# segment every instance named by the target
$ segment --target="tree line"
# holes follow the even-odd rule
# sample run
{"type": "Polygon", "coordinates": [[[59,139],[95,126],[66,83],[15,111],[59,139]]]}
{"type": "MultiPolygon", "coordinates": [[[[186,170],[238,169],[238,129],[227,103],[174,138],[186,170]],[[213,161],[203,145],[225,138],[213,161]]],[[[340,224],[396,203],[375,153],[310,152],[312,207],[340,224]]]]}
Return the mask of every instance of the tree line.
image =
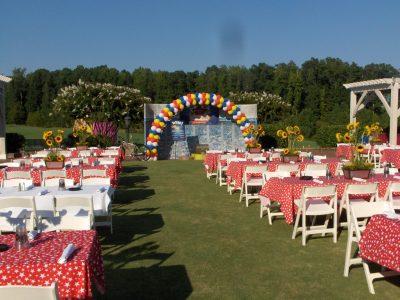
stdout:
{"type": "MultiPolygon", "coordinates": [[[[353,63],[345,62],[337,58],[329,58],[321,59],[311,58],[299,66],[292,62],[279,64],[272,66],[265,63],[260,63],[251,67],[235,66],[210,66],[204,72],[196,71],[191,72],[177,71],[154,71],[147,68],[137,68],[131,72],[103,66],[88,68],[79,65],[74,69],[65,68],[61,70],[50,71],[45,69],[39,69],[29,73],[23,68],[16,68],[10,76],[13,80],[8,84],[5,92],[7,124],[25,124],[33,126],[69,126],[71,121],[56,115],[48,116],[52,109],[51,103],[61,88],[67,85],[78,83],[79,79],[88,82],[98,82],[133,87],[140,90],[143,95],[151,98],[153,103],[169,103],[175,98],[190,92],[214,92],[228,98],[230,92],[265,92],[279,95],[283,100],[290,104],[291,109],[285,117],[286,122],[296,123],[303,127],[303,132],[308,136],[313,135],[318,127],[324,124],[344,124],[348,121],[349,99],[349,92],[342,86],[345,83],[380,78],[399,77],[399,71],[390,64],[369,64],[363,67],[353,63]]],[[[381,118],[385,121],[383,110],[378,101],[373,106],[369,106],[365,113],[368,117],[381,118]]]]}

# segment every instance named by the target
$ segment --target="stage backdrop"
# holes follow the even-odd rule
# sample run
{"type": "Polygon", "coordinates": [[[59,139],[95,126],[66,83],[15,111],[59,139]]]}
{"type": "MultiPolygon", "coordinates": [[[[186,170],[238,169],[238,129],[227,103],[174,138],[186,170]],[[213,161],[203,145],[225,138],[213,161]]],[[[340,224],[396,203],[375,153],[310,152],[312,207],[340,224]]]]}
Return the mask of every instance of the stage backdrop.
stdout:
{"type": "MultiPolygon", "coordinates": [[[[245,145],[244,139],[239,127],[236,123],[232,122],[232,117],[224,113],[221,108],[218,124],[208,125],[210,124],[189,124],[183,125],[184,129],[185,139],[181,141],[174,141],[171,128],[173,121],[180,121],[182,117],[178,114],[172,118],[165,128],[160,139],[158,149],[159,154],[158,159],[176,159],[182,156],[188,156],[195,151],[197,145],[208,145],[209,150],[217,150],[244,149],[245,145]]],[[[157,116],[166,104],[144,104],[144,141],[145,141],[155,116],[157,116]]],[[[257,120],[257,104],[237,105],[249,120],[252,124],[256,124],[257,120]]]]}

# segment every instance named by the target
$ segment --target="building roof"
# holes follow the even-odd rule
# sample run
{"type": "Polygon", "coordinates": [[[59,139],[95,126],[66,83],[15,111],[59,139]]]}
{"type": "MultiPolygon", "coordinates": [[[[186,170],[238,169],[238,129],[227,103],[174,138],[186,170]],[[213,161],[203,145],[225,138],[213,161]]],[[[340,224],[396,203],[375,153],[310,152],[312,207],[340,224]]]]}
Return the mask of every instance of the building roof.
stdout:
{"type": "Polygon", "coordinates": [[[391,84],[398,83],[400,84],[400,78],[396,78],[392,77],[394,78],[386,78],[370,80],[357,82],[343,84],[343,85],[346,89],[355,90],[361,90],[365,89],[366,90],[370,89],[374,87],[381,86],[382,89],[385,86],[389,87],[391,84]]]}
{"type": "Polygon", "coordinates": [[[12,80],[11,78],[4,76],[0,74],[0,81],[8,83],[9,82],[12,80]]]}

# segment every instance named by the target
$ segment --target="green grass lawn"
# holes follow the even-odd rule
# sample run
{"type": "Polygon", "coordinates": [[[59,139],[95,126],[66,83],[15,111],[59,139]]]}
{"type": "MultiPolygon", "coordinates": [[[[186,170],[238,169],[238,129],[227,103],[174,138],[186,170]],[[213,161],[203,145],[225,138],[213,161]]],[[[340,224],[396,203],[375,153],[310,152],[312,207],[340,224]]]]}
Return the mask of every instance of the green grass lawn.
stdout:
{"type": "Polygon", "coordinates": [[[206,179],[201,161],[177,161],[135,162],[125,162],[113,206],[114,234],[110,234],[106,228],[99,229],[106,272],[107,294],[102,299],[184,299],[188,298],[197,299],[398,299],[400,279],[391,282],[382,280],[374,282],[376,296],[369,295],[362,267],[353,268],[348,278],[343,277],[344,258],[347,236],[347,230],[340,235],[336,245],[330,237],[310,239],[305,247],[301,246],[301,238],[291,239],[292,227],[280,219],[270,226],[266,218],[259,219],[259,203],[246,207],[244,203],[238,203],[238,194],[228,195],[225,188],[217,186],[214,181],[206,179]]]}

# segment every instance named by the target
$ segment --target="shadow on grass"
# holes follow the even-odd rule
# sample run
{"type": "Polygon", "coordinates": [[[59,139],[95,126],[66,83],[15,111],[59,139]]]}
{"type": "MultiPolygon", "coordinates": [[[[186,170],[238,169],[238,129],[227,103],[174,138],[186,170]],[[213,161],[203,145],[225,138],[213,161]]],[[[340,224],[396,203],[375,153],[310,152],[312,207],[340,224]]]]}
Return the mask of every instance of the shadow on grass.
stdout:
{"type": "Polygon", "coordinates": [[[114,269],[108,274],[106,272],[106,280],[112,276],[113,278],[113,285],[112,289],[108,289],[105,296],[99,297],[95,297],[101,299],[182,299],[187,299],[193,291],[185,266],[181,265],[175,265],[173,266],[157,266],[126,269],[114,269]]]}
{"type": "Polygon", "coordinates": [[[146,189],[142,188],[144,189],[124,190],[117,190],[115,193],[114,204],[129,204],[134,202],[146,200],[147,199],[154,195],[155,193],[154,189],[146,189]]]}
{"type": "Polygon", "coordinates": [[[145,166],[135,165],[133,166],[124,166],[122,170],[124,172],[122,173],[127,173],[139,171],[143,171],[147,169],[147,167],[145,166]]]}

